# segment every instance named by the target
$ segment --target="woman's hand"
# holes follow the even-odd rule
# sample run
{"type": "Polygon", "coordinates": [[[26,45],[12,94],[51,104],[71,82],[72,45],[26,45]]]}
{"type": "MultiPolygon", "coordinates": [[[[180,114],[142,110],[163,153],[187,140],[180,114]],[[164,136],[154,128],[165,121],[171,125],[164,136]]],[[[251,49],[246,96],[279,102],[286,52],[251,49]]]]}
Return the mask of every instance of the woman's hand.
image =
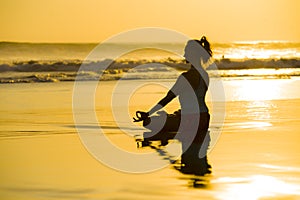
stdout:
{"type": "Polygon", "coordinates": [[[149,113],[148,112],[138,111],[136,113],[136,117],[137,118],[133,117],[134,122],[138,122],[143,121],[148,118],[149,118],[149,113]]]}

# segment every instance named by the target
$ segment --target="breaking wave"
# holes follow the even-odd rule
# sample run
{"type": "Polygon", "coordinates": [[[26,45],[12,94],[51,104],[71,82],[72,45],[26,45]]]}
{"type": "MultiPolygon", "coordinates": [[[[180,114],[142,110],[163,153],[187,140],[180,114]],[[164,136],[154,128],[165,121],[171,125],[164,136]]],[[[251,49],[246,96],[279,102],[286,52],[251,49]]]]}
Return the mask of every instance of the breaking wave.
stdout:
{"type": "MultiPolygon", "coordinates": [[[[120,60],[114,61],[107,59],[100,61],[87,61],[75,60],[53,61],[37,61],[33,60],[27,61],[22,61],[0,64],[0,83],[20,83],[43,82],[49,82],[72,81],[76,80],[83,81],[108,80],[117,80],[121,78],[126,79],[169,79],[175,78],[179,75],[176,71],[188,70],[189,66],[184,60],[177,60],[170,58],[165,59],[157,60],[120,60]],[[125,73],[127,77],[123,77],[125,73]]],[[[207,69],[211,77],[219,76],[224,77],[244,77],[283,78],[289,78],[292,76],[300,76],[300,59],[295,58],[291,59],[248,59],[240,60],[220,59],[215,61],[218,71],[209,67],[207,69]]]]}

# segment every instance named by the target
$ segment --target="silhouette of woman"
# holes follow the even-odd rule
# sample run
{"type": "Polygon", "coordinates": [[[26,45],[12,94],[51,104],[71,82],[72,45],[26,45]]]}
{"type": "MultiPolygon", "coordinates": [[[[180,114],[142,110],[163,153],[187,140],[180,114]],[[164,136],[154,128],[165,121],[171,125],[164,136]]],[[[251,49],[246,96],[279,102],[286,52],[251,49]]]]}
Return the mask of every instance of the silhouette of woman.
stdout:
{"type": "MultiPolygon", "coordinates": [[[[148,122],[145,121],[151,119],[147,116],[150,116],[158,111],[168,104],[173,99],[178,96],[181,107],[181,111],[175,113],[180,113],[179,120],[174,119],[175,123],[169,123],[168,117],[162,131],[174,130],[175,125],[178,132],[175,138],[179,140],[182,145],[181,166],[180,170],[184,173],[203,175],[211,172],[210,170],[211,166],[207,163],[207,151],[210,140],[210,137],[208,132],[210,117],[208,108],[205,102],[205,96],[208,89],[209,82],[209,78],[208,74],[203,67],[209,65],[209,61],[212,56],[212,52],[210,44],[204,35],[200,40],[189,40],[186,45],[184,51],[185,51],[184,56],[188,64],[189,62],[191,66],[188,71],[181,74],[178,78],[173,86],[168,92],[166,96],[162,99],[147,113],[138,111],[139,113],[143,114],[143,117],[133,120],[137,121],[144,120],[144,127],[148,122]]],[[[154,128],[156,123],[152,123],[154,124],[154,128]]]]}

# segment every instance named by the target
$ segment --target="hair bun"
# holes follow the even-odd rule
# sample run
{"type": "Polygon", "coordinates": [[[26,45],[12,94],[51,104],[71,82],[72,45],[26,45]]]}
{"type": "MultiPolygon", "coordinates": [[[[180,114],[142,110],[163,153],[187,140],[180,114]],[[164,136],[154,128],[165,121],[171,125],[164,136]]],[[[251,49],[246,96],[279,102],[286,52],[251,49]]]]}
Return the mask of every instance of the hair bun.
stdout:
{"type": "Polygon", "coordinates": [[[207,40],[206,36],[202,36],[200,41],[200,45],[207,51],[210,56],[212,56],[212,51],[210,45],[210,44],[207,40]]]}
{"type": "Polygon", "coordinates": [[[200,41],[201,43],[204,42],[208,42],[206,38],[206,36],[202,36],[202,37],[200,41]]]}

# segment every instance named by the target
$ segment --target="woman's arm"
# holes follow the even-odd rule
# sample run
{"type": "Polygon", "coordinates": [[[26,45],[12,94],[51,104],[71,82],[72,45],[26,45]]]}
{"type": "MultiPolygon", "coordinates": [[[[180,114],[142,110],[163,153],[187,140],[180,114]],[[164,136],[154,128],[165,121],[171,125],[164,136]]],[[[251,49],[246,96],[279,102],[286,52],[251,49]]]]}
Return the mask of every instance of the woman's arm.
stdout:
{"type": "Polygon", "coordinates": [[[180,75],[177,80],[173,86],[169,91],[166,96],[157,103],[148,113],[150,115],[151,115],[161,109],[171,101],[178,95],[181,93],[184,88],[185,79],[183,75],[180,75]]]}
{"type": "Polygon", "coordinates": [[[158,102],[152,109],[148,112],[149,116],[156,112],[162,108],[166,105],[176,97],[176,95],[170,90],[165,97],[158,102]]]}

